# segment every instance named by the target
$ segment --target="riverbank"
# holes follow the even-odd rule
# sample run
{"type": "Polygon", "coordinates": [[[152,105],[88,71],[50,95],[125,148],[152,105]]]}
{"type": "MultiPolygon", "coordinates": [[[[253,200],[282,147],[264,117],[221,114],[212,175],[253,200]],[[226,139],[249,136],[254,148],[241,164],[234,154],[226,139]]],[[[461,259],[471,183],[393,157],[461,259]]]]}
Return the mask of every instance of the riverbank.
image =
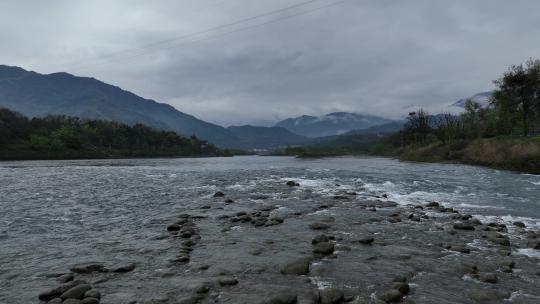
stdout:
{"type": "Polygon", "coordinates": [[[533,137],[529,138],[490,138],[471,140],[455,141],[451,143],[445,144],[438,142],[427,145],[414,145],[403,148],[381,148],[373,150],[375,154],[380,155],[396,157],[401,160],[423,162],[450,162],[484,166],[492,168],[509,170],[533,174],[540,174],[540,137],[533,137]]]}

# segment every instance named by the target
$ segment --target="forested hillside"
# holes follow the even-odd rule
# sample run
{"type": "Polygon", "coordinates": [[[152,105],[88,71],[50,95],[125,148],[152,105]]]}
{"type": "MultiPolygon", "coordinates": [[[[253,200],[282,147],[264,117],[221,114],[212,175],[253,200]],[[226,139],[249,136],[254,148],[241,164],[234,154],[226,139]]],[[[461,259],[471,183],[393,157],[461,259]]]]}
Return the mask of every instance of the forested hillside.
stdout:
{"type": "Polygon", "coordinates": [[[193,136],[189,138],[180,136],[173,132],[167,131],[159,131],[140,124],[132,126],[115,122],[96,120],[83,120],[78,118],[62,116],[52,116],[30,119],[18,113],[5,109],[0,109],[0,159],[53,159],[76,158],[149,157],[200,156],[205,155],[209,156],[225,154],[220,150],[210,144],[193,136]]]}

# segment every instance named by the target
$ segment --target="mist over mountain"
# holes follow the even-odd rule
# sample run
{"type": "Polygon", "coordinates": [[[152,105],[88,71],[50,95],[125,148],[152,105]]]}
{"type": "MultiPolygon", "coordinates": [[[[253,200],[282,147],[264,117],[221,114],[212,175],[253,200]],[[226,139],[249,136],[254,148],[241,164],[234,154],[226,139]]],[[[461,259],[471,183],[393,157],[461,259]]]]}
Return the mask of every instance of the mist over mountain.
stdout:
{"type": "Polygon", "coordinates": [[[305,115],[280,121],[274,126],[283,127],[294,133],[312,138],[337,135],[343,134],[353,130],[367,129],[367,128],[392,122],[392,120],[376,116],[361,114],[342,112],[336,112],[317,117],[305,115]]]}

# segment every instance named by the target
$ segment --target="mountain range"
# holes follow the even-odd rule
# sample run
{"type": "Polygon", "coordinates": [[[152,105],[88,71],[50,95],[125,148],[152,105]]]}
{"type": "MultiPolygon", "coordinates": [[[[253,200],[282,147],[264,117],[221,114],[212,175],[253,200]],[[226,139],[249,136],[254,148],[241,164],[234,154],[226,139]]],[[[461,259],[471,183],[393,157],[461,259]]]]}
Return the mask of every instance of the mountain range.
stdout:
{"type": "Polygon", "coordinates": [[[319,137],[338,135],[354,130],[365,129],[370,127],[384,124],[392,122],[392,120],[370,115],[342,112],[337,112],[317,117],[304,115],[299,117],[286,119],[276,123],[276,127],[283,127],[294,133],[312,138],[319,137]]]}
{"type": "Polygon", "coordinates": [[[63,115],[84,118],[117,121],[132,125],[140,123],[159,129],[170,130],[186,136],[195,135],[200,138],[205,139],[221,147],[247,149],[270,149],[292,145],[306,144],[312,138],[337,135],[349,132],[392,123],[392,120],[370,115],[341,112],[332,113],[318,117],[304,116],[286,119],[277,123],[274,127],[238,126],[224,127],[204,121],[193,116],[179,111],[170,105],[141,97],[117,87],[89,77],[79,77],[64,72],[48,74],[42,74],[14,66],[0,65],[0,106],[13,110],[30,117],[43,117],[49,115],[63,115]]]}

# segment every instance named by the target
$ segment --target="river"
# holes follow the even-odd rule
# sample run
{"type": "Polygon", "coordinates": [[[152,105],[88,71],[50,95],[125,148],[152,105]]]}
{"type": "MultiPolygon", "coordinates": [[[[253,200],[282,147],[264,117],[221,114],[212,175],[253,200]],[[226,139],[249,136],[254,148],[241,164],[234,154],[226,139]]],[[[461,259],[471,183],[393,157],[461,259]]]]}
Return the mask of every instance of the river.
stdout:
{"type": "MultiPolygon", "coordinates": [[[[243,156],[220,158],[42,161],[1,162],[0,168],[0,303],[38,303],[37,296],[42,290],[58,285],[49,274],[66,272],[74,264],[93,261],[109,264],[136,263],[137,267],[133,273],[104,278],[97,274],[85,279],[102,281],[103,303],[166,302],[187,290],[189,286],[174,288],[185,283],[177,276],[194,273],[193,266],[204,261],[214,265],[223,262],[222,269],[238,276],[247,275],[245,267],[254,271],[247,260],[253,258],[263,265],[275,257],[265,256],[264,252],[273,252],[278,263],[280,258],[278,252],[284,251],[302,237],[302,220],[283,231],[266,235],[250,226],[234,225],[228,227],[228,236],[218,236],[225,231],[222,223],[206,223],[204,217],[216,218],[217,214],[255,209],[259,206],[275,205],[274,211],[283,215],[286,224],[296,221],[292,214],[308,214],[307,207],[333,201],[336,194],[349,194],[345,204],[328,213],[338,219],[345,218],[353,210],[355,202],[378,199],[395,202],[402,207],[435,201],[486,222],[506,223],[509,227],[516,221],[523,222],[529,230],[540,230],[540,176],[455,164],[410,163],[384,158],[343,157],[304,160],[290,157],[243,156]],[[175,247],[174,240],[165,239],[167,226],[178,214],[195,211],[203,215],[197,224],[201,232],[204,250],[193,250],[191,266],[171,269],[169,259],[175,247]],[[276,248],[261,240],[275,237],[291,238],[291,244],[284,241],[283,248],[276,248]],[[227,204],[212,195],[219,190],[235,202],[227,204]],[[236,244],[241,247],[243,241],[250,242],[244,249],[229,250],[226,244],[236,244]],[[300,187],[289,187],[284,184],[290,180],[300,183],[300,187]],[[252,254],[259,248],[264,254],[252,254]]],[[[330,271],[310,278],[314,288],[324,288],[325,284],[336,284],[346,288],[360,288],[348,277],[341,279],[330,271]]],[[[530,260],[531,265],[538,265],[539,251],[515,247],[511,253],[530,260]]],[[[237,303],[223,300],[227,295],[233,298],[234,292],[226,291],[207,303],[237,303]]],[[[418,288],[416,303],[429,303],[430,295],[418,288]]],[[[513,297],[518,291],[527,295],[527,287],[509,284],[513,297]]],[[[213,276],[202,276],[196,271],[193,281],[207,280],[213,276]]],[[[298,253],[309,249],[310,243],[298,247],[298,253]]],[[[536,301],[534,292],[529,292],[529,300],[536,301]]],[[[253,290],[262,283],[249,283],[253,290]]],[[[352,218],[344,228],[356,222],[352,218]]],[[[355,234],[341,228],[340,232],[355,234]]]]}

